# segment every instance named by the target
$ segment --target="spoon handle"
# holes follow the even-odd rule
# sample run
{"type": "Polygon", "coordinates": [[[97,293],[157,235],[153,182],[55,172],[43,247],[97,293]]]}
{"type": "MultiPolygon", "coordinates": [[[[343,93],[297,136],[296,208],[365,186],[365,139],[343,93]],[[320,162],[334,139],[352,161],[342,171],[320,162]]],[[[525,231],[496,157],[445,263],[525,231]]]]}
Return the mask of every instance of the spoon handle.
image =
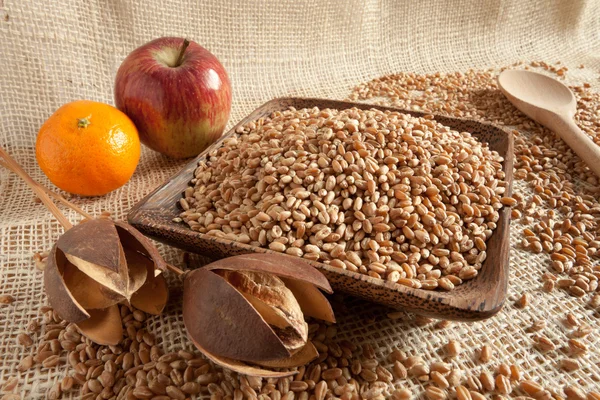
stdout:
{"type": "Polygon", "coordinates": [[[567,144],[587,165],[599,178],[600,176],[600,146],[593,142],[591,138],[578,127],[572,117],[568,116],[560,116],[560,118],[556,118],[553,125],[552,130],[560,136],[567,144]]]}

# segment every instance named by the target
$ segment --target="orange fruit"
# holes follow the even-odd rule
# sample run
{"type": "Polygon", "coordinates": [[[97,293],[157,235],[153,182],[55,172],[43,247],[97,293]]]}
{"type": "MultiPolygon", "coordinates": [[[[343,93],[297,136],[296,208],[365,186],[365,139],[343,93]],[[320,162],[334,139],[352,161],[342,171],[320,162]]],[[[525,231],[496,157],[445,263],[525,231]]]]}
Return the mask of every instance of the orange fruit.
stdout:
{"type": "Polygon", "coordinates": [[[137,129],[129,117],[114,107],[103,103],[81,100],[63,105],[45,122],[38,133],[36,145],[36,156],[39,166],[54,185],[70,193],[85,196],[96,196],[105,194],[120,187],[130,179],[139,161],[141,148],[137,129]]]}

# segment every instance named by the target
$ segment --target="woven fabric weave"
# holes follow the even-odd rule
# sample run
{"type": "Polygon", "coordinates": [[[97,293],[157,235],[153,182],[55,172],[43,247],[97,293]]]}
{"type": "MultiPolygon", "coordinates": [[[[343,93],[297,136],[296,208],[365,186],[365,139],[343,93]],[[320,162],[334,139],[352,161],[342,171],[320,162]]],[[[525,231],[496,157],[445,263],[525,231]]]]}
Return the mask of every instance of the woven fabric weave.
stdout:
{"type": "MultiPolygon", "coordinates": [[[[382,75],[401,71],[428,72],[447,72],[503,66],[522,60],[561,61],[573,71],[569,79],[587,81],[600,91],[600,0],[521,1],[517,0],[397,1],[390,0],[286,1],[157,0],[141,1],[121,0],[80,2],[75,0],[32,1],[0,0],[0,144],[40,183],[52,187],[35,162],[34,144],[38,128],[60,105],[78,98],[113,103],[113,82],[120,63],[132,49],[158,36],[186,36],[211,50],[228,70],[233,88],[233,104],[229,127],[267,100],[284,96],[346,98],[355,85],[382,75]]],[[[358,344],[371,343],[382,361],[394,345],[428,360],[438,359],[441,346],[451,339],[459,340],[472,357],[461,357],[456,363],[465,371],[479,371],[480,365],[472,360],[483,343],[494,345],[496,361],[520,365],[526,375],[554,389],[569,384],[588,390],[600,388],[600,352],[590,351],[581,360],[583,368],[567,375],[558,366],[560,351],[544,356],[534,349],[525,328],[536,320],[548,319],[547,336],[564,345],[566,335],[560,321],[569,310],[597,329],[598,317],[582,306],[582,301],[557,291],[550,295],[539,291],[541,274],[547,269],[547,259],[516,248],[522,226],[513,222],[509,303],[498,316],[478,323],[457,323],[442,331],[416,325],[412,314],[396,321],[385,317],[389,310],[356,299],[344,298],[348,311],[339,315],[338,335],[358,344]],[[532,304],[523,311],[509,305],[511,300],[526,292],[533,294],[532,304]]],[[[19,392],[23,398],[42,398],[55,381],[64,377],[64,369],[35,367],[22,374],[15,370],[20,360],[35,349],[16,345],[16,337],[38,313],[39,306],[45,302],[41,273],[34,268],[32,253],[49,249],[63,230],[46,209],[34,201],[34,194],[13,174],[0,168],[0,293],[14,295],[16,302],[0,306],[0,383],[12,376],[19,376],[19,392]]],[[[101,198],[71,199],[94,216],[108,209],[115,218],[124,218],[129,208],[185,165],[144,148],[139,166],[129,184],[101,198]]],[[[147,329],[156,334],[166,351],[188,348],[176,294],[164,314],[152,320],[147,329]]],[[[170,263],[179,263],[180,251],[162,245],[161,251],[170,263]]],[[[590,350],[600,347],[597,333],[586,339],[590,350]]],[[[79,219],[74,212],[62,209],[73,223],[79,219]]],[[[526,187],[516,185],[515,190],[528,194],[526,187]]],[[[417,383],[410,383],[418,394],[417,383]]]]}

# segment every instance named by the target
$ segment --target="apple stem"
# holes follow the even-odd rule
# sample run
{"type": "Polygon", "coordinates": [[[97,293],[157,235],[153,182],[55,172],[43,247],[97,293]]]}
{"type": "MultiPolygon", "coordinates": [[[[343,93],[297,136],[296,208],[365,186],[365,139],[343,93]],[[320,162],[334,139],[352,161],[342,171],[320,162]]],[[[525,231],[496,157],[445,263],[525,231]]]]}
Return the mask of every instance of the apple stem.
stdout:
{"type": "Polygon", "coordinates": [[[188,39],[186,38],[184,38],[182,46],[181,46],[179,55],[174,67],[176,67],[180,66],[184,56],[184,54],[186,50],[190,43],[188,39]]]}

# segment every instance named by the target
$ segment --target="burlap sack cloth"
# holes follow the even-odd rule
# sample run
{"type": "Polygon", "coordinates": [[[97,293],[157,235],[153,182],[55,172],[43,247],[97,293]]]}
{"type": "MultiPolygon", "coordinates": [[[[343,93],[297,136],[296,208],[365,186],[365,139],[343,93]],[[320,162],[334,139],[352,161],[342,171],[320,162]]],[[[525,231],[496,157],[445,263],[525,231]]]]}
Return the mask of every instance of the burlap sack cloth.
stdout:
{"type": "MultiPolygon", "coordinates": [[[[190,1],[140,1],[0,0],[0,141],[37,181],[50,185],[35,162],[34,144],[38,128],[60,105],[79,98],[113,103],[113,82],[119,64],[130,51],[153,38],[168,35],[185,36],[199,42],[217,55],[230,74],[233,87],[233,102],[230,126],[261,104],[278,96],[314,96],[343,99],[357,83],[392,72],[464,71],[468,69],[505,65],[521,60],[563,61],[568,67],[587,66],[577,74],[597,86],[600,57],[600,1],[573,1],[467,0],[447,2],[346,0],[338,1],[276,1],[224,2],[220,0],[190,1]]],[[[549,319],[545,334],[560,343],[566,339],[560,320],[569,309],[597,329],[599,320],[577,300],[557,290],[551,295],[540,292],[540,276],[547,267],[547,260],[513,248],[511,255],[509,301],[524,292],[533,293],[532,305],[523,311],[509,305],[495,318],[473,324],[457,323],[443,331],[417,327],[411,314],[396,322],[385,318],[388,310],[348,298],[353,315],[338,315],[340,335],[357,343],[371,343],[383,359],[394,345],[412,354],[422,354],[426,359],[439,358],[438,349],[450,339],[458,339],[471,356],[462,356],[457,363],[465,370],[477,371],[476,350],[486,341],[496,347],[496,360],[520,365],[527,375],[554,389],[569,383],[588,390],[600,387],[600,341],[596,332],[587,338],[589,350],[579,371],[569,374],[560,371],[557,357],[545,356],[534,349],[524,329],[537,319],[549,319]]],[[[18,361],[31,350],[17,345],[15,339],[45,300],[40,273],[35,270],[31,259],[33,252],[47,250],[63,230],[42,205],[35,203],[33,194],[15,176],[0,168],[0,293],[12,294],[18,300],[10,306],[0,306],[0,382],[15,374],[18,361]]],[[[132,205],[184,165],[145,149],[139,166],[129,184],[101,198],[73,200],[92,215],[108,209],[118,218],[123,218],[132,205]]],[[[148,328],[160,338],[167,351],[191,345],[185,338],[179,306],[171,304],[163,315],[154,319],[148,328]]],[[[47,389],[64,374],[60,368],[46,369],[38,367],[20,375],[19,386],[23,398],[43,397],[47,389]]],[[[178,264],[178,250],[161,246],[161,251],[172,262],[178,264]]],[[[513,244],[522,228],[513,222],[512,229],[513,244]]],[[[64,210],[72,221],[79,220],[76,214],[64,210]]],[[[422,391],[413,385],[415,394],[422,391]]]]}

